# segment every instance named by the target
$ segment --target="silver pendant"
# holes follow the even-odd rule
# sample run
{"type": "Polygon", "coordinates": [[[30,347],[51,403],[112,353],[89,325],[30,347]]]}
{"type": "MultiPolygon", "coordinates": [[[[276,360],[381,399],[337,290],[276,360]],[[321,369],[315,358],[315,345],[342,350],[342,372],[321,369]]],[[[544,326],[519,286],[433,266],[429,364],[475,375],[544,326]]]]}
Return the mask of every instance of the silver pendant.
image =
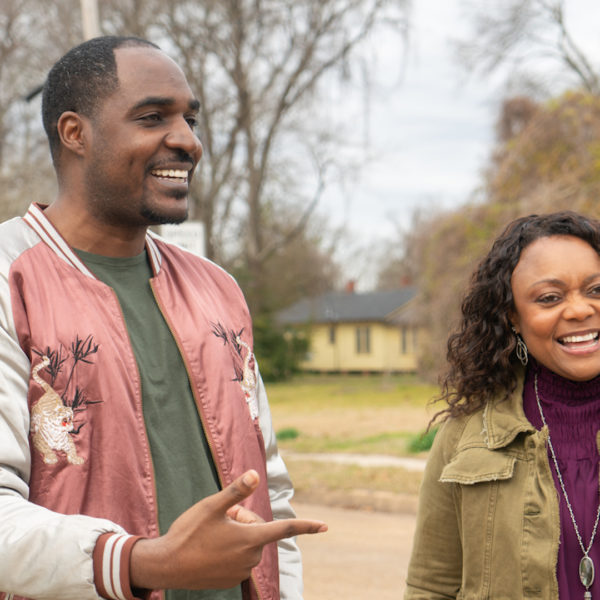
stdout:
{"type": "Polygon", "coordinates": [[[586,594],[583,598],[591,598],[591,593],[587,591],[592,584],[594,580],[595,571],[594,566],[592,559],[588,556],[584,555],[580,562],[579,569],[579,575],[581,582],[586,589],[586,594]]]}

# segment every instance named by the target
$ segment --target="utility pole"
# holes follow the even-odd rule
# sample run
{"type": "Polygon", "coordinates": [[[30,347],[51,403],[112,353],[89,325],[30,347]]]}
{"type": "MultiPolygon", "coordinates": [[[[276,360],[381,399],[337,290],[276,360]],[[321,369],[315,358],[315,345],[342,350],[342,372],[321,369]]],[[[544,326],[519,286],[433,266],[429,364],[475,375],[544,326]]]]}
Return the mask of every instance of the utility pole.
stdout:
{"type": "Polygon", "coordinates": [[[80,0],[81,4],[82,22],[83,36],[85,41],[100,35],[98,8],[97,0],[80,0]]]}

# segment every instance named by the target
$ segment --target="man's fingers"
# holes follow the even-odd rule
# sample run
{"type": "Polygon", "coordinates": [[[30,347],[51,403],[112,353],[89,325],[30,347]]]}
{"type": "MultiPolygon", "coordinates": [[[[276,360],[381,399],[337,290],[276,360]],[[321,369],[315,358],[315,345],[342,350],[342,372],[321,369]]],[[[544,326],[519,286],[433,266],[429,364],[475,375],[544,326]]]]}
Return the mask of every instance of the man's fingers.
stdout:
{"type": "Polygon", "coordinates": [[[235,505],[227,510],[227,516],[239,523],[248,524],[264,523],[264,519],[263,519],[258,515],[250,510],[245,508],[240,505],[235,505]]]}
{"type": "Polygon", "coordinates": [[[260,538],[257,542],[262,545],[278,541],[278,540],[304,534],[312,534],[326,532],[328,528],[327,524],[321,521],[302,519],[286,519],[266,523],[258,525],[256,529],[260,538]]]}
{"type": "Polygon", "coordinates": [[[258,485],[259,481],[259,474],[254,470],[249,470],[239,477],[218,493],[210,497],[216,506],[225,513],[230,509],[252,494],[258,485]]]}

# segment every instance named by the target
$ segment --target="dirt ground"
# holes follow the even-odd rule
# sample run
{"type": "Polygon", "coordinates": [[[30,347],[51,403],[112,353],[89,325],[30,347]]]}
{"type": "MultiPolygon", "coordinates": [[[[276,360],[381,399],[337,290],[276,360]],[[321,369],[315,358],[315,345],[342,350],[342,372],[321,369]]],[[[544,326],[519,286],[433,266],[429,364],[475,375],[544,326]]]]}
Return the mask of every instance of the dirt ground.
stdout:
{"type": "Polygon", "coordinates": [[[329,531],[323,534],[300,537],[298,541],[303,554],[305,591],[304,600],[400,600],[404,592],[406,573],[415,525],[415,511],[393,513],[352,510],[311,504],[293,503],[299,517],[321,519],[328,523],[329,531]]]}

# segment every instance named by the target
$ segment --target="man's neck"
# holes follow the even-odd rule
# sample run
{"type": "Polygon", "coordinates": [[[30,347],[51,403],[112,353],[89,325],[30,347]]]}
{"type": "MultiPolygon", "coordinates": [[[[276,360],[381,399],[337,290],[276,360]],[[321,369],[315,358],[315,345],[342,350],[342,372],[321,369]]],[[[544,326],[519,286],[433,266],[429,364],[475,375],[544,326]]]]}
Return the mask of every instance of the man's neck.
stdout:
{"type": "Polygon", "coordinates": [[[142,227],[134,229],[119,227],[99,222],[85,211],[79,211],[70,205],[68,206],[58,199],[44,210],[45,215],[70,246],[91,253],[111,257],[127,257],[136,256],[143,252],[145,245],[146,228],[142,227]]]}

